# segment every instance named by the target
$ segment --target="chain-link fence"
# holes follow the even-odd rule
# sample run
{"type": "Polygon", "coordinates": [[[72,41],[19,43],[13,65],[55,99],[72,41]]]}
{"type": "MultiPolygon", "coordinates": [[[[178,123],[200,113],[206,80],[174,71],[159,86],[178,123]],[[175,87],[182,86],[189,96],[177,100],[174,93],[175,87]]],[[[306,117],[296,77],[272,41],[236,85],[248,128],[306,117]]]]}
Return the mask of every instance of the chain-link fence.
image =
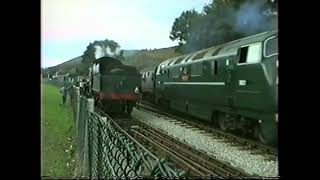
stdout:
{"type": "Polygon", "coordinates": [[[89,178],[102,178],[109,177],[118,178],[141,177],[177,177],[180,175],[170,168],[165,161],[157,158],[140,144],[133,140],[128,138],[123,134],[117,130],[115,128],[111,122],[110,117],[100,117],[96,112],[90,112],[89,121],[89,178]]]}
{"type": "MultiPolygon", "coordinates": [[[[159,159],[150,152],[132,137],[127,136],[121,131],[115,127],[114,122],[109,116],[103,117],[94,111],[94,100],[86,98],[80,94],[80,87],[72,86],[69,91],[70,98],[73,111],[75,126],[75,155],[76,162],[75,177],[95,178],[119,178],[142,177],[163,177],[168,178],[181,176],[183,172],[180,174],[168,166],[166,160],[159,159]]],[[[50,84],[60,84],[55,82],[50,82],[50,84]]]]}
{"type": "Polygon", "coordinates": [[[87,99],[81,96],[78,120],[76,120],[76,157],[77,175],[78,177],[103,178],[118,178],[141,177],[177,177],[180,175],[169,167],[164,160],[161,160],[156,157],[135,140],[129,138],[115,128],[110,117],[102,117],[94,111],[93,99],[87,99]]]}

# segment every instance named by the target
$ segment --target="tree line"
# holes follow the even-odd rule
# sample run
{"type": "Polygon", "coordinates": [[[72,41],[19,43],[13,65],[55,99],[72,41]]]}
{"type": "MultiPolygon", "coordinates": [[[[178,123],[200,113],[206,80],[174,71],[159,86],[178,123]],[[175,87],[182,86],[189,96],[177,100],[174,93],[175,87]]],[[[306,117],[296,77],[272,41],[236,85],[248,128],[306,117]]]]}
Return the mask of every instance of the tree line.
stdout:
{"type": "Polygon", "coordinates": [[[278,9],[277,0],[212,0],[212,2],[204,6],[202,12],[199,13],[193,9],[191,10],[183,11],[179,17],[175,19],[169,37],[173,41],[177,41],[179,45],[176,50],[182,53],[189,53],[216,45],[262,32],[277,29],[278,9]]]}

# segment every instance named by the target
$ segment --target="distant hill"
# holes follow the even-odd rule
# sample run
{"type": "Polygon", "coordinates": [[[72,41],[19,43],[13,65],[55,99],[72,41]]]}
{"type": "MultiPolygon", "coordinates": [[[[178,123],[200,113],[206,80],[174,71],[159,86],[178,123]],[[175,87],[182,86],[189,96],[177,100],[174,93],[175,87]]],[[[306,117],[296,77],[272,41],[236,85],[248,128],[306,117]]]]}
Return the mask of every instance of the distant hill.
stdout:
{"type": "Polygon", "coordinates": [[[165,48],[150,50],[141,50],[133,55],[125,58],[124,64],[135,66],[140,70],[150,69],[158,65],[165,60],[170,58],[182,55],[183,54],[175,52],[175,47],[167,47],[169,48],[165,48]]]}
{"type": "MultiPolygon", "coordinates": [[[[159,64],[163,61],[170,58],[178,56],[182,55],[181,54],[174,51],[175,47],[170,47],[166,48],[157,49],[149,50],[124,50],[124,54],[125,60],[122,62],[125,64],[134,66],[138,68],[138,70],[151,69],[159,64]]],[[[82,69],[88,69],[89,64],[85,64],[81,62],[82,60],[82,56],[79,56],[63,63],[52,67],[46,68],[44,71],[44,78],[48,73],[53,74],[57,72],[64,74],[68,73],[73,74],[77,74],[77,70],[82,69]]]]}
{"type": "Polygon", "coordinates": [[[126,57],[131,56],[135,54],[141,50],[122,50],[124,51],[123,56],[126,57]]]}
{"type": "Polygon", "coordinates": [[[70,60],[55,66],[54,66],[44,69],[44,74],[48,74],[48,73],[52,74],[56,74],[54,73],[59,72],[63,74],[68,73],[76,73],[76,68],[82,65],[82,56],[80,56],[75,58],[74,58],[70,60]]]}

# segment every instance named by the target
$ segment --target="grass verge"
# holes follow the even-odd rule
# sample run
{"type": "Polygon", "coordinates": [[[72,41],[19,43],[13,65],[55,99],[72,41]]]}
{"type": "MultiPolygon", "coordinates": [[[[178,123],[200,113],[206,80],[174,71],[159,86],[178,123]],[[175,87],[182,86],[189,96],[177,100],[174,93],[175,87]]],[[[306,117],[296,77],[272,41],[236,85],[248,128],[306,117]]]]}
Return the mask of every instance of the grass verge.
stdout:
{"type": "Polygon", "coordinates": [[[74,169],[74,146],[73,144],[74,130],[75,132],[72,110],[69,99],[67,99],[66,106],[61,108],[60,104],[62,100],[61,101],[61,96],[57,87],[51,85],[43,84],[41,86],[42,90],[41,97],[41,107],[42,111],[41,116],[41,176],[58,177],[72,177],[74,169]]]}

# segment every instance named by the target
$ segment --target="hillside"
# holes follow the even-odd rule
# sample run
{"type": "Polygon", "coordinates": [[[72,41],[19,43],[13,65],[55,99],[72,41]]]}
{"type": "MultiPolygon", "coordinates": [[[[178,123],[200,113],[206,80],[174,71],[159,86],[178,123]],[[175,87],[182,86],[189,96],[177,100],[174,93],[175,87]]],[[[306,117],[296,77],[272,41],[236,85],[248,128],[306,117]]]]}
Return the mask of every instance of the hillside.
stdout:
{"type": "Polygon", "coordinates": [[[140,51],[141,50],[123,50],[124,53],[123,54],[124,57],[132,56],[133,55],[140,51]]]}
{"type": "Polygon", "coordinates": [[[164,48],[152,50],[141,50],[135,54],[131,56],[126,57],[124,64],[136,66],[139,70],[148,69],[149,69],[156,66],[165,60],[173,57],[180,56],[181,54],[174,51],[174,48],[176,47],[167,47],[169,48],[164,48]]]}
{"type": "MultiPolygon", "coordinates": [[[[150,50],[124,50],[124,54],[125,60],[122,62],[125,64],[135,66],[140,70],[153,68],[159,64],[163,61],[167,59],[181,55],[181,54],[174,51],[174,47],[167,47],[169,48],[165,48],[150,50]]],[[[56,66],[50,67],[45,69],[44,72],[44,76],[49,73],[52,74],[56,74],[54,73],[59,72],[62,74],[70,73],[71,74],[77,74],[78,70],[81,69],[89,69],[88,64],[81,63],[82,57],[83,56],[79,56],[56,66]]]]}
{"type": "Polygon", "coordinates": [[[82,65],[81,60],[82,60],[82,56],[81,56],[74,58],[61,64],[51,67],[47,68],[44,70],[44,74],[51,73],[49,74],[54,74],[55,72],[59,72],[63,74],[68,73],[76,73],[76,68],[82,65]]]}

